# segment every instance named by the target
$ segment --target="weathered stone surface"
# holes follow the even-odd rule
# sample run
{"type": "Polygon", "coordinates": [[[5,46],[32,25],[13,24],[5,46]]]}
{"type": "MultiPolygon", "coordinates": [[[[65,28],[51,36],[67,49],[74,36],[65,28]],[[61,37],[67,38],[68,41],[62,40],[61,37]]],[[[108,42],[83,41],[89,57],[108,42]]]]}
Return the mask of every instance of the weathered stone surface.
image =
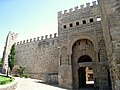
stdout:
{"type": "Polygon", "coordinates": [[[101,9],[101,14],[102,22],[103,32],[105,43],[107,47],[107,51],[108,57],[109,67],[111,75],[112,87],[113,90],[119,90],[120,84],[118,84],[119,81],[120,80],[119,75],[120,73],[119,64],[118,60],[120,60],[120,50],[119,46],[120,38],[120,14],[119,10],[120,6],[120,1],[118,0],[97,0],[99,1],[100,11],[101,9]],[[117,80],[118,82],[116,82],[117,80]]]}
{"type": "MultiPolygon", "coordinates": [[[[120,61],[119,63],[120,57],[120,20],[119,7],[120,3],[119,0],[98,0],[99,4],[97,5],[95,1],[91,7],[90,3],[87,3],[85,8],[82,4],[79,8],[77,5],[74,9],[70,7],[69,11],[65,10],[63,14],[60,10],[60,12],[58,12],[58,37],[56,33],[55,32],[54,37],[52,37],[51,33],[49,38],[47,34],[46,36],[41,36],[41,40],[39,37],[32,39],[19,42],[17,44],[15,47],[16,51],[16,55],[15,62],[16,64],[21,65],[25,67],[25,73],[29,74],[32,78],[36,78],[41,79],[45,82],[51,84],[55,84],[59,83],[60,86],[66,88],[71,88],[76,89],[81,88],[81,85],[86,83],[84,75],[81,79],[81,75],[84,74],[85,74],[85,68],[87,67],[92,68],[93,72],[93,76],[94,86],[95,88],[99,88],[99,90],[111,90],[111,82],[113,90],[118,90],[119,86],[119,83],[115,81],[120,79],[120,61]],[[80,75],[80,73],[80,70],[82,70],[80,75]],[[79,81],[82,79],[84,81],[79,81]]],[[[5,48],[6,52],[10,50],[10,48],[5,48]]],[[[5,54],[4,55],[4,57],[8,57],[5,54]]],[[[9,40],[6,41],[9,42],[9,40]]],[[[9,38],[11,41],[10,37],[9,38]]]]}
{"type": "Polygon", "coordinates": [[[66,65],[61,65],[59,68],[59,72],[58,77],[59,85],[64,88],[72,88],[72,75],[71,70],[72,72],[71,67],[72,66],[66,65]]]}

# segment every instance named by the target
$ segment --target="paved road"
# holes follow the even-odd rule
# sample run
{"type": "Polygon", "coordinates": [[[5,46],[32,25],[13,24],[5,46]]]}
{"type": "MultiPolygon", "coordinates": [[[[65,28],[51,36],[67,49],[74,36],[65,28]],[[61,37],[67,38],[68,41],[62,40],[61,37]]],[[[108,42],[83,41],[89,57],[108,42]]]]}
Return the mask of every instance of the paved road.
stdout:
{"type": "Polygon", "coordinates": [[[40,80],[33,79],[25,78],[27,79],[23,78],[14,78],[18,81],[18,85],[16,90],[67,90],[65,89],[64,89],[52,86],[41,83],[40,82],[39,84],[40,80]]]}

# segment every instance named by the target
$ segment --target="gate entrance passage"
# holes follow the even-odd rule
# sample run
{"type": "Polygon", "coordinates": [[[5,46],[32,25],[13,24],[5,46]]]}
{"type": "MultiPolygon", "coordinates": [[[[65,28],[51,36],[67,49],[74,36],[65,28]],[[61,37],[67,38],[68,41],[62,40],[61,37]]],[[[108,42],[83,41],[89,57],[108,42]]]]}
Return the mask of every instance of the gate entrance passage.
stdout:
{"type": "Polygon", "coordinates": [[[94,85],[93,75],[93,71],[92,68],[86,67],[80,67],[78,70],[79,84],[79,88],[86,87],[93,87],[94,85]]]}
{"type": "Polygon", "coordinates": [[[91,64],[92,66],[92,60],[89,56],[85,55],[83,56],[81,56],[78,61],[79,68],[78,71],[79,87],[79,88],[92,87],[94,87],[94,83],[93,74],[93,70],[91,64]]]}

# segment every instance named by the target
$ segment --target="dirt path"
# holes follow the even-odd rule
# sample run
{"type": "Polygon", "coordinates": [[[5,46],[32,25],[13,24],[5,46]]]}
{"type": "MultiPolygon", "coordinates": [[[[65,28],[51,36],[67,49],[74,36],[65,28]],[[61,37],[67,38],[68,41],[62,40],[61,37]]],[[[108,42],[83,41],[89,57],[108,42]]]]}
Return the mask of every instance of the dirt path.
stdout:
{"type": "Polygon", "coordinates": [[[16,90],[67,90],[65,89],[64,89],[52,86],[40,83],[39,84],[40,80],[33,79],[25,78],[27,79],[23,78],[16,78],[17,82],[18,80],[18,85],[16,90]]]}

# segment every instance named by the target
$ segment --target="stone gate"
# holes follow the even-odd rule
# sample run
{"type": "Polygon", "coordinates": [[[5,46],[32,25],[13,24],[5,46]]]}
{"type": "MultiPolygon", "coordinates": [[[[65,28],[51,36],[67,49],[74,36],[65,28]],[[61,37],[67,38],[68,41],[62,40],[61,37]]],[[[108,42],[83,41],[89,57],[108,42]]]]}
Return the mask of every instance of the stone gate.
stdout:
{"type": "MultiPolygon", "coordinates": [[[[119,51],[120,41],[120,35],[119,31],[120,17],[119,13],[120,9],[120,1],[118,0],[98,0],[99,4],[96,3],[96,1],[93,1],[91,6],[89,2],[87,3],[85,8],[83,4],[79,7],[77,6],[68,10],[66,10],[58,12],[58,35],[55,33],[53,37],[51,33],[49,36],[47,35],[35,38],[17,42],[15,47],[16,53],[15,64],[24,66],[26,68],[25,71],[26,74],[29,74],[30,77],[33,78],[41,79],[47,83],[58,84],[62,87],[65,88],[70,88],[77,89],[90,87],[95,88],[101,90],[111,90],[111,86],[113,90],[119,90],[120,75],[120,71],[119,69],[120,65],[120,61],[119,57],[120,57],[119,51]]],[[[7,43],[11,41],[10,34],[6,42],[6,47],[7,46],[11,45],[11,43],[7,43]]],[[[7,57],[8,53],[4,53],[3,59],[7,57]]],[[[8,47],[4,49],[10,52],[10,47],[8,47]]],[[[6,58],[5,60],[4,63],[5,62],[3,66],[5,66],[6,62],[6,58]]],[[[13,40],[12,43],[13,45],[13,40]]]]}

